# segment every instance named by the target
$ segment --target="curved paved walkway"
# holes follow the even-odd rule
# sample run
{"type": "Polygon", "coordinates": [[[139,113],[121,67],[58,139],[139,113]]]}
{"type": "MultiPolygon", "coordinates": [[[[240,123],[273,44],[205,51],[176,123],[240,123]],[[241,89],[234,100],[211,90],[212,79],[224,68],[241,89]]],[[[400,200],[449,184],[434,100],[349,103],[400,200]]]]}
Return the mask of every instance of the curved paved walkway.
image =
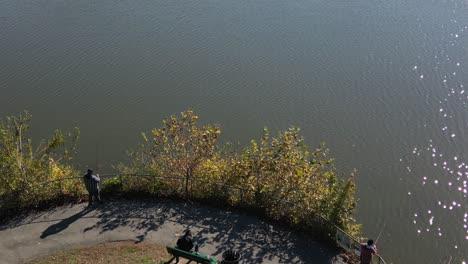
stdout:
{"type": "Polygon", "coordinates": [[[72,205],[60,207],[0,226],[0,263],[21,263],[36,257],[49,254],[54,251],[66,248],[100,243],[108,241],[129,240],[152,242],[163,244],[175,244],[178,234],[188,227],[192,230],[201,252],[221,258],[222,252],[227,248],[233,248],[243,252],[244,263],[330,263],[332,258],[336,255],[336,251],[318,243],[309,236],[295,233],[281,227],[268,224],[252,216],[194,204],[172,202],[113,200],[101,205],[87,209],[85,204],[72,205]]]}

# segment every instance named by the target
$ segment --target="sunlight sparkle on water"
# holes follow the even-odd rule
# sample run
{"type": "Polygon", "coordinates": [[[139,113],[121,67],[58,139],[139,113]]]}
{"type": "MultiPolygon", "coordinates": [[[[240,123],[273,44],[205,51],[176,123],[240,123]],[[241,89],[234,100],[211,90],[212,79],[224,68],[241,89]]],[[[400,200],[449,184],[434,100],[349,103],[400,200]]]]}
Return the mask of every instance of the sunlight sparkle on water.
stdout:
{"type": "MultiPolygon", "coordinates": [[[[465,249],[465,245],[455,241],[468,240],[468,213],[466,213],[466,201],[468,189],[467,181],[468,175],[468,157],[463,150],[465,131],[468,131],[468,122],[465,118],[466,111],[462,113],[457,107],[463,107],[468,111],[468,96],[465,91],[463,81],[460,76],[465,77],[464,70],[465,57],[460,57],[450,50],[458,47],[464,53],[465,34],[468,26],[464,26],[453,32],[447,32],[446,46],[434,54],[427,54],[434,62],[432,68],[426,68],[426,64],[420,64],[420,60],[413,62],[413,66],[409,65],[410,69],[414,71],[415,77],[419,76],[421,83],[425,85],[434,79],[442,91],[442,98],[438,98],[439,103],[433,106],[436,112],[433,117],[435,121],[431,123],[425,120],[421,121],[428,133],[435,136],[431,139],[427,138],[427,144],[411,146],[408,152],[413,159],[405,163],[405,159],[400,159],[403,168],[414,179],[419,179],[421,183],[420,188],[430,188],[421,195],[421,191],[412,189],[408,194],[407,199],[427,200],[427,205],[431,204],[432,197],[432,207],[416,207],[409,222],[414,224],[414,230],[418,236],[424,236],[432,231],[441,243],[446,241],[452,249],[465,249]],[[429,72],[433,72],[437,76],[425,76],[429,72]],[[455,149],[453,145],[461,147],[455,149]],[[426,169],[432,164],[432,168],[426,169]]],[[[465,259],[453,259],[451,263],[458,263],[467,264],[465,259]]],[[[454,18],[450,22],[459,23],[454,18]]],[[[444,24],[440,26],[448,29],[444,24]]],[[[425,96],[433,96],[429,94],[425,96]]]]}

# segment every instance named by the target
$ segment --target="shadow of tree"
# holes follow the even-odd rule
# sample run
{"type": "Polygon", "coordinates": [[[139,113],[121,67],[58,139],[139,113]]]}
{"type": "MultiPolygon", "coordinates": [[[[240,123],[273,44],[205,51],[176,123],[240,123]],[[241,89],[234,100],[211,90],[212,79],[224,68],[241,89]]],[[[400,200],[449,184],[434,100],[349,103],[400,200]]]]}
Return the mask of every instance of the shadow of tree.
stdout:
{"type": "Polygon", "coordinates": [[[272,225],[252,216],[200,205],[196,203],[184,202],[145,200],[140,200],[135,201],[123,200],[113,200],[97,208],[95,217],[99,219],[94,225],[88,227],[83,231],[97,230],[101,233],[110,232],[120,227],[128,227],[140,234],[136,237],[137,243],[143,241],[152,232],[156,232],[165,225],[177,226],[180,235],[187,228],[191,229],[194,235],[194,241],[200,245],[200,251],[220,258],[225,250],[232,249],[241,252],[244,263],[259,263],[275,260],[279,263],[330,263],[333,257],[337,254],[336,250],[319,243],[310,234],[294,232],[278,225],[272,225]]]}

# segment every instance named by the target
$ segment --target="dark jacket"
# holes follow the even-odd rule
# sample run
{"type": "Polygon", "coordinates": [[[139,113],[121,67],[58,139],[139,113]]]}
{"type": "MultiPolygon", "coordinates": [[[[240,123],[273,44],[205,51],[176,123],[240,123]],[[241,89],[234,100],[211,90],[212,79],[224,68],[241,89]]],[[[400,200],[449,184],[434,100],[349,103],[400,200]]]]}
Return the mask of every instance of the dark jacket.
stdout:
{"type": "Polygon", "coordinates": [[[184,235],[184,236],[178,239],[177,243],[177,247],[182,250],[187,251],[191,251],[194,245],[193,244],[192,237],[189,235],[184,235]]]}
{"type": "Polygon", "coordinates": [[[99,187],[98,183],[100,182],[100,179],[96,176],[88,173],[88,174],[83,175],[84,179],[85,186],[88,192],[92,194],[97,192],[99,191],[99,187]]]}

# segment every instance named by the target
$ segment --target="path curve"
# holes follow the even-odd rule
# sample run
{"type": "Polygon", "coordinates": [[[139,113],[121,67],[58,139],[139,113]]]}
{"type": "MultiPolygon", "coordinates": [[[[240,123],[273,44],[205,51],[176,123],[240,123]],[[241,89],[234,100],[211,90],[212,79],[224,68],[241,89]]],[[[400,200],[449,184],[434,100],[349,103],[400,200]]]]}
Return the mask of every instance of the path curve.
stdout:
{"type": "Polygon", "coordinates": [[[188,227],[192,230],[201,252],[215,256],[220,260],[223,251],[229,247],[241,251],[243,255],[244,263],[286,263],[290,264],[309,263],[331,263],[332,258],[336,255],[336,251],[315,241],[308,235],[295,233],[279,226],[269,224],[253,216],[235,212],[189,203],[181,203],[170,201],[138,200],[112,200],[104,204],[87,209],[85,204],[70,205],[55,208],[41,213],[33,214],[21,219],[0,226],[0,263],[10,264],[22,263],[36,257],[46,255],[58,250],[72,247],[89,245],[111,241],[128,240],[151,242],[163,244],[175,244],[178,234],[188,227]]]}

